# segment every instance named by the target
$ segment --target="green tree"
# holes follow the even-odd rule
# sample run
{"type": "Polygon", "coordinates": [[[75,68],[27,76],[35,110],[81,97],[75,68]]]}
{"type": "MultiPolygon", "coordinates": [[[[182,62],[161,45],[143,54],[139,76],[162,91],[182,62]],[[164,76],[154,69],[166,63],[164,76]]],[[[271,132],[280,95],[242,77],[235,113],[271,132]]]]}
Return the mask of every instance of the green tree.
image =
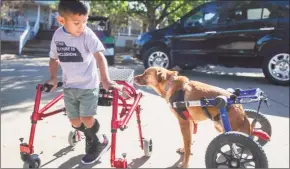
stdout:
{"type": "Polygon", "coordinates": [[[148,26],[149,30],[153,30],[157,28],[162,23],[165,21],[169,24],[175,21],[196,6],[204,2],[204,0],[197,0],[195,1],[189,0],[169,1],[157,0],[140,0],[138,1],[134,1],[130,3],[129,7],[131,15],[141,17],[144,22],[148,24],[148,26]]]}
{"type": "Polygon", "coordinates": [[[171,1],[155,0],[149,0],[127,1],[117,1],[109,0],[105,1],[91,0],[91,10],[93,14],[109,17],[111,21],[112,25],[117,31],[119,27],[127,24],[129,17],[139,20],[143,22],[143,31],[155,29],[161,26],[165,26],[174,22],[179,18],[189,11],[193,8],[201,4],[207,0],[194,0],[196,1],[188,0],[171,1]]]}

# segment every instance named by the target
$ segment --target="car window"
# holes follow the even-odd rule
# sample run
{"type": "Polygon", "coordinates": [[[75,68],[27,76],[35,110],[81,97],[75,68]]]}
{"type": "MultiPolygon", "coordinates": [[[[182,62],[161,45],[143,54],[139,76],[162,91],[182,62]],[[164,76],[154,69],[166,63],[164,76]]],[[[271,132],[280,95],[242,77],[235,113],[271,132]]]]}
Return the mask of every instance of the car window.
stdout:
{"type": "Polygon", "coordinates": [[[234,8],[229,9],[228,12],[228,21],[236,21],[255,20],[259,20],[264,19],[275,18],[277,17],[277,13],[272,10],[274,9],[266,5],[264,5],[260,3],[254,3],[256,2],[251,3],[247,2],[248,3],[240,3],[234,6],[234,8]]]}
{"type": "Polygon", "coordinates": [[[215,3],[211,3],[211,4],[206,5],[201,8],[196,12],[191,15],[186,19],[185,18],[184,26],[188,27],[193,26],[198,24],[203,25],[209,24],[216,23],[219,17],[219,14],[217,5],[215,3]]]}
{"type": "Polygon", "coordinates": [[[250,9],[246,9],[247,13],[246,17],[247,16],[246,20],[247,18],[247,20],[251,20],[264,19],[269,18],[271,11],[270,13],[269,9],[265,8],[248,8],[250,9]]]}

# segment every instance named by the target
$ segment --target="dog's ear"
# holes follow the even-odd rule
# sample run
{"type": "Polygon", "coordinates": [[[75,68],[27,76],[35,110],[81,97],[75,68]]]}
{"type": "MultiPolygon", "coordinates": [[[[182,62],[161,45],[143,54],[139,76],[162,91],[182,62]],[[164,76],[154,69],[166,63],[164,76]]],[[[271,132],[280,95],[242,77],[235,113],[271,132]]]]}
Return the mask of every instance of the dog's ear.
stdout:
{"type": "Polygon", "coordinates": [[[157,72],[157,81],[160,82],[167,79],[167,73],[160,69],[158,69],[157,72]]]}

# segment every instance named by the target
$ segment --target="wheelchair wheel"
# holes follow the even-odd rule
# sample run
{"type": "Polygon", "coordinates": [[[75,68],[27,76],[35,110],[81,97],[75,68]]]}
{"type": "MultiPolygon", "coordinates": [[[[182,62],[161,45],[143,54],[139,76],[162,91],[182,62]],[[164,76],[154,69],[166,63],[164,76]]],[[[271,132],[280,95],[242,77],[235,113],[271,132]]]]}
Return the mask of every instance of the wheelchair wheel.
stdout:
{"type": "Polygon", "coordinates": [[[246,134],[238,132],[228,132],[218,136],[211,141],[206,151],[205,162],[206,168],[245,168],[249,167],[252,168],[268,168],[268,160],[266,155],[261,145],[260,145],[252,139],[250,138],[246,134]]]}
{"type": "MultiPolygon", "coordinates": [[[[271,123],[269,121],[263,114],[259,113],[255,110],[247,109],[245,109],[245,113],[246,113],[250,121],[251,124],[256,117],[257,121],[257,122],[254,129],[257,130],[261,130],[265,132],[271,137],[272,131],[271,123]]],[[[263,146],[268,143],[268,141],[254,137],[253,139],[258,142],[261,146],[263,146]]]]}

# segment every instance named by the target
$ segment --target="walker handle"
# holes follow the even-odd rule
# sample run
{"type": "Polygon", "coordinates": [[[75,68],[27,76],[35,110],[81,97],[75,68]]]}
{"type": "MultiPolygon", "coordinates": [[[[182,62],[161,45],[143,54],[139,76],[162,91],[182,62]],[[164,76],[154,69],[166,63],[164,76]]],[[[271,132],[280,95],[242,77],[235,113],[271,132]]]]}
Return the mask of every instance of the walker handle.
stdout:
{"type": "MultiPolygon", "coordinates": [[[[43,85],[41,89],[41,91],[48,92],[50,92],[53,86],[54,85],[51,85],[46,83],[44,84],[43,85]]],[[[57,84],[57,88],[60,87],[62,87],[63,83],[64,82],[58,82],[57,84]]]]}

